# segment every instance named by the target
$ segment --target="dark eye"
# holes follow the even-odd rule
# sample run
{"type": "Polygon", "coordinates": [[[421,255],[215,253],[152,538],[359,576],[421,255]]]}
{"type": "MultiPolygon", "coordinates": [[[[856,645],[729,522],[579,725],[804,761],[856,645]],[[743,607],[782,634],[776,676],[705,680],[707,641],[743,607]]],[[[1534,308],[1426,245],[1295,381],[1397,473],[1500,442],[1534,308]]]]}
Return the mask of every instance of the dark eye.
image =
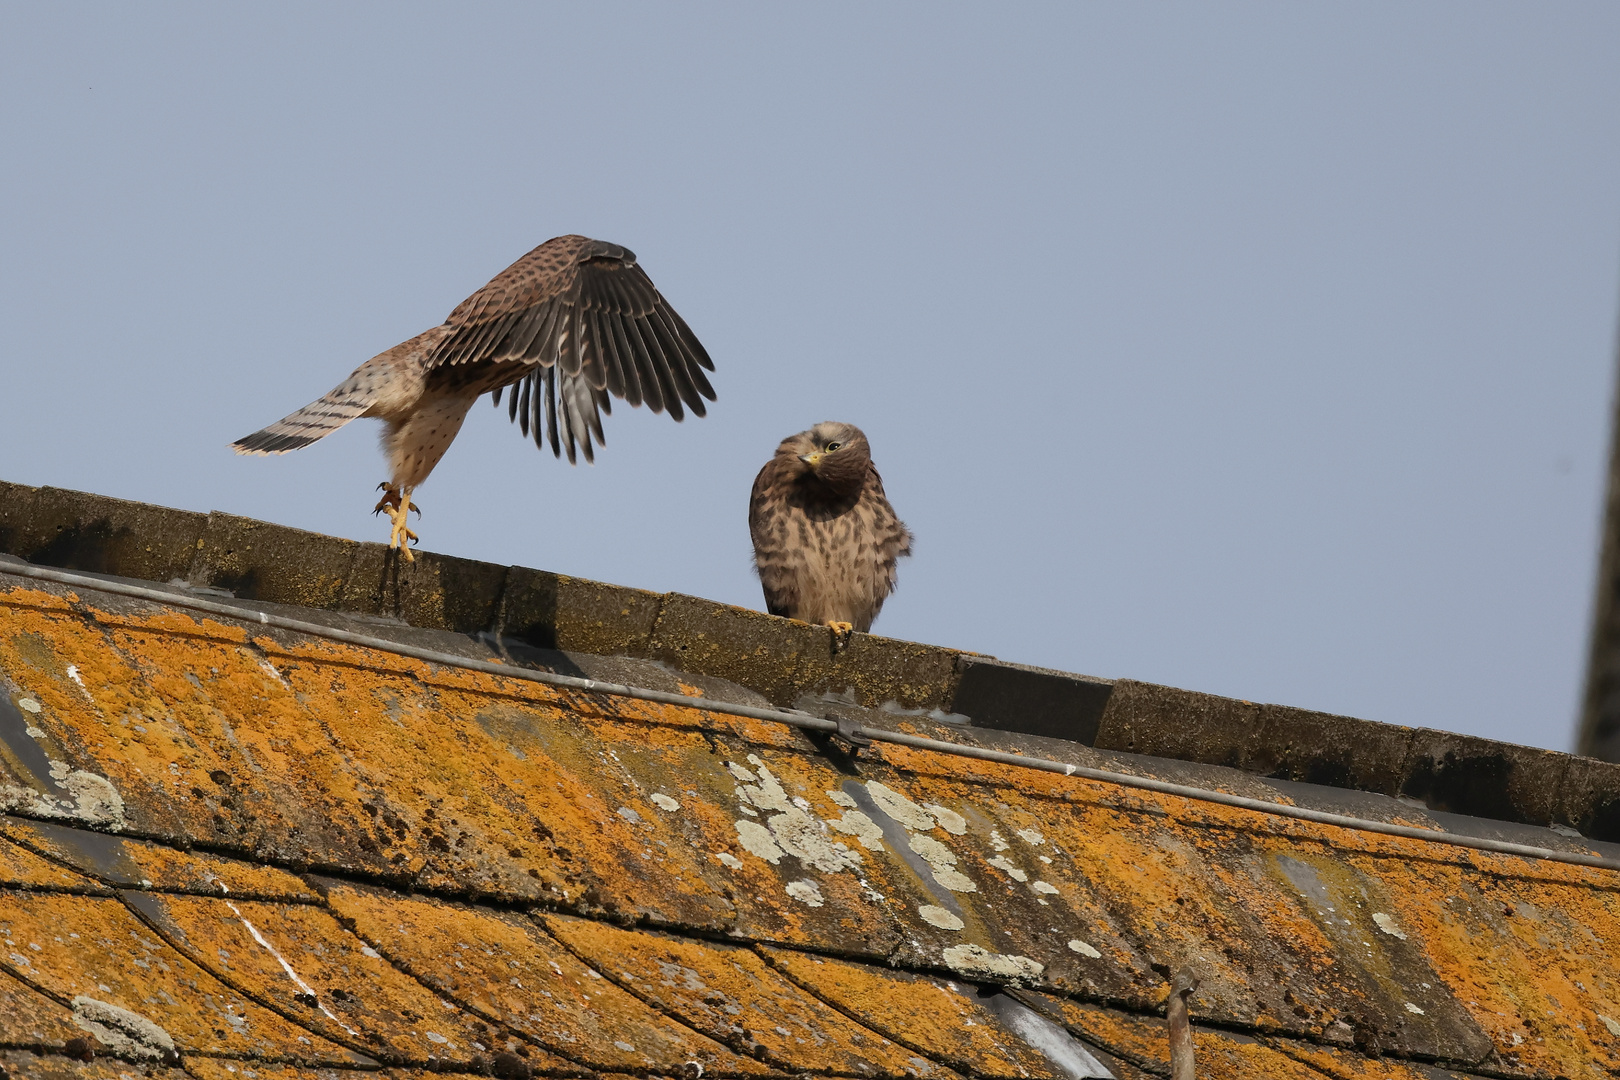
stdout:
{"type": "Polygon", "coordinates": [[[828,444],[826,448],[827,452],[832,452],[837,450],[840,448],[841,444],[837,442],[833,442],[828,444]]]}

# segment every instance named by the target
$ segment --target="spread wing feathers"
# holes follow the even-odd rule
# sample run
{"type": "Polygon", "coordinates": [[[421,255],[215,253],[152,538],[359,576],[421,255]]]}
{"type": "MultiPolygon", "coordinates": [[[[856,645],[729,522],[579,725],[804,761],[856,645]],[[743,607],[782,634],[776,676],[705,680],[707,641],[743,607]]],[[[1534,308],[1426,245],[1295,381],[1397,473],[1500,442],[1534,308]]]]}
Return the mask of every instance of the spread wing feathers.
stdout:
{"type": "Polygon", "coordinates": [[[304,447],[339,429],[350,421],[363,415],[375,402],[380,375],[369,361],[342,383],[317,400],[282,419],[232,444],[237,453],[251,455],[279,454],[304,447]]]}
{"type": "MultiPolygon", "coordinates": [[[[565,447],[572,463],[579,447],[589,462],[594,459],[593,443],[602,445],[600,413],[608,411],[611,396],[682,419],[687,410],[700,417],[716,395],[704,372],[715,370],[709,355],[679,314],[666,302],[628,248],[576,236],[551,239],[522,258],[457,307],[445,324],[446,335],[429,359],[429,366],[517,363],[528,369],[509,399],[509,412],[523,431],[541,441],[542,412],[546,439],[559,457],[565,447]]],[[[501,389],[491,391],[498,406],[501,389]]]]}

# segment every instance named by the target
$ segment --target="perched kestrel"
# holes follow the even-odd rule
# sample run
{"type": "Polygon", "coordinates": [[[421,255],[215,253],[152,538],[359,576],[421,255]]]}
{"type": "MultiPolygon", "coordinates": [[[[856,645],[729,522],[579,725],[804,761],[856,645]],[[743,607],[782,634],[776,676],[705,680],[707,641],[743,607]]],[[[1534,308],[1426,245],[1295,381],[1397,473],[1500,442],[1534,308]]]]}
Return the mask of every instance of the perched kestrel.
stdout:
{"type": "Polygon", "coordinates": [[[755,479],[749,507],[749,522],[757,568],[769,613],[831,626],[841,640],[854,630],[867,631],[895,586],[897,558],[911,554],[912,536],[887,499],[863,431],[846,423],[825,422],[783,441],[755,479]]]}
{"type": "Polygon", "coordinates": [[[361,416],[383,419],[382,443],[391,471],[376,511],[387,510],[393,523],[390,544],[412,560],[409,543],[418,537],[406,526],[412,492],[423,483],[453,441],[474,401],[487,390],[498,406],[503,388],[511,387],[509,413],[527,436],[576,462],[576,447],[593,462],[593,443],[604,445],[600,413],[611,413],[611,395],[682,420],[684,406],[700,417],[715,394],[703,371],[715,369],[705,350],[681,317],[665,301],[628,248],[575,235],[552,238],[525,255],[456,307],[444,323],[370,359],[319,400],[232,445],[241,454],[278,454],[306,446],[361,416]]]}

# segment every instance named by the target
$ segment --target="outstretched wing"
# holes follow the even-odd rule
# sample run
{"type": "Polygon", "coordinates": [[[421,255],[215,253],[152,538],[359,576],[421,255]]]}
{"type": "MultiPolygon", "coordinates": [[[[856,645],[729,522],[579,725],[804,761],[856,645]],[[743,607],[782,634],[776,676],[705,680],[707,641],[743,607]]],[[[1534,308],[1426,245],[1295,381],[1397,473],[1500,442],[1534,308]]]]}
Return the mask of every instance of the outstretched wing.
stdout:
{"type": "MultiPolygon", "coordinates": [[[[594,458],[592,443],[603,444],[600,412],[610,412],[610,394],[682,420],[685,408],[701,417],[715,394],[704,373],[715,369],[706,351],[679,314],[666,302],[628,248],[571,234],[548,241],[524,256],[457,307],[446,322],[447,335],[430,358],[429,367],[519,363],[524,373],[511,379],[509,411],[527,435],[576,461],[576,442],[590,461],[594,458]]],[[[502,387],[491,392],[498,405],[502,387]]]]}

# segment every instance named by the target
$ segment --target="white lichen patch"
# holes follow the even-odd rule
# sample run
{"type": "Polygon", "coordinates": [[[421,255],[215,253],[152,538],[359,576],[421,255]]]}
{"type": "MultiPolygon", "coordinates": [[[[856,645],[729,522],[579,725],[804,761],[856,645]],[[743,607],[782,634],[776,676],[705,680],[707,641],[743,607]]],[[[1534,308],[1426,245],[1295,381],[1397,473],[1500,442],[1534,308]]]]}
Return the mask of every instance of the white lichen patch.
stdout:
{"type": "Polygon", "coordinates": [[[643,820],[637,811],[632,808],[625,806],[621,806],[614,812],[619,816],[626,821],[632,824],[642,824],[643,820]]]}
{"type": "Polygon", "coordinates": [[[1068,948],[1072,951],[1092,959],[1100,959],[1102,955],[1095,947],[1080,939],[1070,939],[1067,943],[1068,948]]]}
{"type": "Polygon", "coordinates": [[[1054,895],[1059,892],[1058,888],[1050,883],[1043,880],[1037,880],[1029,886],[1035,892],[1047,895],[1054,895]]]}
{"type": "Polygon", "coordinates": [[[803,879],[788,883],[785,888],[786,893],[791,897],[811,907],[818,907],[823,906],[824,900],[818,885],[811,879],[803,879]]]}
{"type": "Polygon", "coordinates": [[[17,700],[17,704],[19,708],[26,712],[37,715],[42,712],[42,707],[39,702],[31,698],[24,697],[17,700]]]}
{"type": "Polygon", "coordinates": [[[856,809],[859,805],[855,799],[847,793],[841,790],[829,790],[826,793],[831,801],[836,805],[848,809],[856,809]]]}
{"type": "Polygon", "coordinates": [[[732,870],[737,870],[743,867],[743,862],[728,852],[718,852],[715,856],[720,863],[732,870]]]}
{"type": "Polygon", "coordinates": [[[175,1045],[169,1034],[159,1025],[138,1013],[80,994],[72,999],[72,1017],[76,1025],[115,1051],[135,1058],[158,1059],[175,1054],[175,1045]]]}
{"type": "Polygon", "coordinates": [[[1010,844],[1000,832],[1001,831],[993,829],[990,834],[990,843],[993,850],[999,852],[1005,851],[1010,848],[1010,844]]]}
{"type": "Polygon", "coordinates": [[[770,831],[765,826],[753,821],[739,820],[735,824],[741,845],[750,853],[774,865],[778,864],[784,853],[776,843],[770,831]]]}
{"type": "Polygon", "coordinates": [[[1037,830],[1032,828],[1017,830],[1016,835],[1025,842],[1033,846],[1038,846],[1044,843],[1045,839],[1042,833],[1037,830]]]}
{"type": "Polygon", "coordinates": [[[878,851],[883,849],[883,829],[865,814],[858,810],[847,810],[840,819],[829,819],[826,824],[831,828],[847,835],[854,836],[867,850],[878,851]]]}
{"type": "Polygon", "coordinates": [[[735,779],[747,783],[755,782],[757,779],[753,773],[738,763],[729,761],[725,763],[727,769],[735,779]]]}
{"type": "Polygon", "coordinates": [[[825,824],[793,806],[786,812],[774,815],[765,822],[771,835],[782,850],[798,858],[803,865],[829,873],[861,866],[861,856],[843,844],[832,841],[827,837],[825,824]]]}
{"type": "Polygon", "coordinates": [[[66,795],[54,797],[25,786],[0,779],[0,811],[19,811],[27,815],[50,819],[69,819],[97,826],[113,832],[121,831],[125,825],[125,812],[121,796],[111,781],[102,776],[73,768],[65,762],[50,760],[49,775],[55,786],[66,795]]]}
{"type": "Polygon", "coordinates": [[[953,835],[958,836],[966,835],[967,830],[967,822],[961,815],[943,806],[932,803],[924,803],[924,807],[936,820],[940,828],[953,835]]]}
{"type": "Polygon", "coordinates": [[[1000,870],[1012,877],[1016,882],[1028,882],[1028,874],[1002,855],[998,855],[988,860],[988,865],[1000,870]]]}
{"type": "Polygon", "coordinates": [[[756,755],[749,755],[749,761],[758,767],[760,781],[755,785],[743,785],[738,788],[739,797],[759,809],[785,812],[795,809],[787,794],[777,779],[760,761],[756,755]]]}
{"type": "Polygon", "coordinates": [[[681,807],[681,803],[676,799],[660,792],[661,793],[653,793],[650,797],[650,801],[663,810],[667,812],[673,812],[678,811],[681,807]]]}
{"type": "Polygon", "coordinates": [[[953,931],[960,931],[965,925],[962,919],[947,909],[936,905],[923,905],[918,908],[919,916],[935,927],[953,931]]]}
{"type": "Polygon", "coordinates": [[[1012,982],[1034,981],[1044,970],[1044,965],[1022,955],[994,953],[972,944],[947,947],[943,952],[943,959],[951,969],[968,976],[987,976],[1012,982]]]}
{"type": "Polygon", "coordinates": [[[663,977],[661,981],[663,986],[688,990],[704,990],[708,988],[696,970],[678,964],[660,961],[658,966],[663,977]]]}
{"type": "Polygon", "coordinates": [[[780,782],[754,754],[747,759],[759,771],[757,784],[738,786],[738,796],[746,803],[741,809],[747,813],[750,804],[762,810],[775,811],[763,823],[739,820],[736,826],[744,848],[775,865],[783,854],[793,855],[806,867],[829,873],[861,866],[861,856],[844,845],[830,839],[828,825],[808,812],[809,802],[790,798],[780,782]]]}
{"type": "Polygon", "coordinates": [[[1598,1014],[1597,1018],[1613,1036],[1620,1038],[1620,1023],[1606,1015],[1598,1014]]]}
{"type": "Polygon", "coordinates": [[[1391,916],[1383,912],[1376,912],[1371,915],[1373,921],[1381,931],[1400,940],[1406,940],[1407,936],[1398,926],[1391,916]]]}
{"type": "Polygon", "coordinates": [[[1404,1006],[1407,1011],[1416,1015],[1424,1015],[1425,1011],[1420,1007],[1415,1004],[1407,1001],[1404,1006]]]}
{"type": "Polygon", "coordinates": [[[933,816],[921,806],[880,782],[872,781],[867,784],[867,789],[874,802],[882,812],[908,829],[921,832],[929,831],[936,825],[933,816]]]}
{"type": "Polygon", "coordinates": [[[977,892],[976,884],[956,869],[956,855],[942,843],[930,836],[919,834],[912,834],[909,839],[909,845],[912,851],[921,856],[928,865],[935,879],[941,886],[954,892],[977,892]]]}

